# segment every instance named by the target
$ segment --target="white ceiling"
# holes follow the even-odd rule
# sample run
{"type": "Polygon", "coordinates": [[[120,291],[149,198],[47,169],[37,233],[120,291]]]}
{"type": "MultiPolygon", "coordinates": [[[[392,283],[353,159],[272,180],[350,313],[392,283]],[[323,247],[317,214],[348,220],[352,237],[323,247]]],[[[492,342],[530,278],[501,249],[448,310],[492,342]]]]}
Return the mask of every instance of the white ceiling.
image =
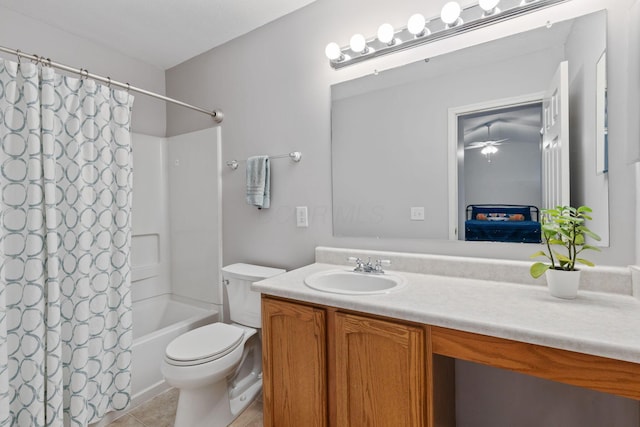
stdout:
{"type": "Polygon", "coordinates": [[[68,32],[106,46],[132,57],[164,69],[170,68],[186,60],[244,34],[315,1],[311,0],[117,0],[57,0],[53,1],[35,0],[0,0],[0,6],[64,30],[68,32]]]}

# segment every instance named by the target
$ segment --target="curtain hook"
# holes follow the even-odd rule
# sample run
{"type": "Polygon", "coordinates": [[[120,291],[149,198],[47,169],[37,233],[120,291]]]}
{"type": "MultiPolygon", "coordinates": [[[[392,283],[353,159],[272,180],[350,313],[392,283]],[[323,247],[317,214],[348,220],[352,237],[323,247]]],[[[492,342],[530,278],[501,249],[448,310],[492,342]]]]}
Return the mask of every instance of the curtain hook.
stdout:
{"type": "Polygon", "coordinates": [[[111,79],[108,75],[107,77],[108,82],[107,85],[110,90],[111,86],[111,79]]]}
{"type": "Polygon", "coordinates": [[[45,60],[49,63],[45,64],[43,64],[50,68],[52,68],[52,60],[49,58],[48,58],[45,60]]]}
{"type": "Polygon", "coordinates": [[[17,61],[19,67],[21,64],[21,51],[18,49],[16,49],[17,61]]]}
{"type": "Polygon", "coordinates": [[[127,89],[126,89],[129,94],[130,90],[130,85],[127,81],[126,86],[127,84],[127,89]]]}

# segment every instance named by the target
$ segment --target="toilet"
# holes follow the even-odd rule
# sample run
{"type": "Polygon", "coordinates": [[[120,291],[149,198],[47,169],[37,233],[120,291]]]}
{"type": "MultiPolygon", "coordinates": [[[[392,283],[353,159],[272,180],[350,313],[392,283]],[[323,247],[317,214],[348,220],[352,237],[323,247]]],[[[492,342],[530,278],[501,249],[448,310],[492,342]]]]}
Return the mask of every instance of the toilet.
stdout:
{"type": "Polygon", "coordinates": [[[223,282],[227,291],[231,324],[217,322],[187,332],[176,338],[167,346],[161,371],[168,384],[180,390],[176,415],[175,427],[226,427],[246,408],[262,390],[261,336],[259,329],[261,325],[261,302],[259,293],[251,291],[250,286],[254,282],[280,274],[286,270],[240,263],[227,266],[222,269],[223,282]]]}

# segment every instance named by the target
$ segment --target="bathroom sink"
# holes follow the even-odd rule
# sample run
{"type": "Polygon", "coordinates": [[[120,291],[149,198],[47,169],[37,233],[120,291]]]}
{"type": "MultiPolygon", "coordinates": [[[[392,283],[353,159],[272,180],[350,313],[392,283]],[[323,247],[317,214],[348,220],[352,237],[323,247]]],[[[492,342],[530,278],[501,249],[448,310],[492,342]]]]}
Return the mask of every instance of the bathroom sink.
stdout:
{"type": "Polygon", "coordinates": [[[405,279],[396,275],[387,273],[381,274],[355,272],[351,270],[345,270],[341,269],[318,272],[306,277],[304,281],[307,286],[314,289],[325,292],[341,294],[363,295],[370,294],[382,294],[397,290],[403,287],[406,283],[405,279]]]}

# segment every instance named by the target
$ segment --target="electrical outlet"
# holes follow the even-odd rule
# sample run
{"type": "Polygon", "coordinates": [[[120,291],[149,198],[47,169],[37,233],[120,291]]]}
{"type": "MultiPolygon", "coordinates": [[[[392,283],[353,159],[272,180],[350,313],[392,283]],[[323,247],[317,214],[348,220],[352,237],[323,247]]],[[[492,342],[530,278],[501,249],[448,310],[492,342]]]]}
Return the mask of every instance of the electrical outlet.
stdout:
{"type": "Polygon", "coordinates": [[[300,207],[296,207],[296,223],[297,227],[307,227],[309,226],[308,219],[308,210],[306,206],[298,206],[300,207]]]}
{"type": "Polygon", "coordinates": [[[411,211],[410,218],[413,221],[424,221],[425,219],[425,211],[424,207],[411,207],[411,211]]]}

